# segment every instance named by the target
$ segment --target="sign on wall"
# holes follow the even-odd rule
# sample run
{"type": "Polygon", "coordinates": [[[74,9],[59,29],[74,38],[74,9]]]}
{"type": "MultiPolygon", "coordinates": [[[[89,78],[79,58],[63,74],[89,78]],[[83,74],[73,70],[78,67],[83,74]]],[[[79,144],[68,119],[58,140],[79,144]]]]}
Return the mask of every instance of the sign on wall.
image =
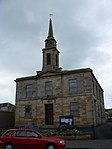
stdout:
{"type": "Polygon", "coordinates": [[[71,115],[67,116],[59,116],[59,118],[60,126],[65,127],[70,127],[74,125],[73,116],[71,115]]]}

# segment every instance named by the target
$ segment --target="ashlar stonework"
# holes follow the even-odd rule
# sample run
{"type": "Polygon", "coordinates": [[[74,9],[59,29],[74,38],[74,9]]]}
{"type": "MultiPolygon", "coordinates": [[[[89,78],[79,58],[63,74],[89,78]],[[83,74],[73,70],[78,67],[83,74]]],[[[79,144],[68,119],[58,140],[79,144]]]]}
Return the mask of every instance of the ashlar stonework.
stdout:
{"type": "Polygon", "coordinates": [[[18,78],[15,80],[16,84],[16,108],[15,125],[30,125],[49,126],[59,126],[59,116],[66,116],[73,115],[74,125],[81,126],[87,126],[92,125],[96,126],[106,122],[104,106],[104,101],[103,90],[95,77],[91,68],[80,69],[74,70],[63,70],[59,66],[59,52],[57,49],[57,43],[53,36],[52,20],[50,18],[49,25],[48,37],[45,41],[45,48],[41,51],[43,51],[43,64],[42,71],[37,71],[37,75],[28,77],[18,78]]]}

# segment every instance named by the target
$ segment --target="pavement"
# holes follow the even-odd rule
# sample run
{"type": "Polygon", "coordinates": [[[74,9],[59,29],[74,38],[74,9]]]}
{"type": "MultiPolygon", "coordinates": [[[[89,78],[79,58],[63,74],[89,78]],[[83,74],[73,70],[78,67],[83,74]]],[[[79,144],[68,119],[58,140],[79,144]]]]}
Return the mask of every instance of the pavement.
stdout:
{"type": "Polygon", "coordinates": [[[103,140],[66,140],[66,149],[112,149],[112,139],[105,139],[103,140]]]}

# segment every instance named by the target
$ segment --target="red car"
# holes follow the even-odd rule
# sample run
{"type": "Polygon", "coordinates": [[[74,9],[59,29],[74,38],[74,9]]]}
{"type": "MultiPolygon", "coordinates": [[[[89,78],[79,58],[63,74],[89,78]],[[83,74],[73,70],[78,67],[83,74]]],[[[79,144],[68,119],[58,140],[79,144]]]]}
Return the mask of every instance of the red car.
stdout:
{"type": "Polygon", "coordinates": [[[63,139],[59,138],[52,137],[48,136],[46,136],[42,134],[36,130],[30,129],[10,129],[8,130],[4,133],[2,134],[1,138],[0,147],[4,148],[5,149],[65,149],[65,141],[63,139]]]}

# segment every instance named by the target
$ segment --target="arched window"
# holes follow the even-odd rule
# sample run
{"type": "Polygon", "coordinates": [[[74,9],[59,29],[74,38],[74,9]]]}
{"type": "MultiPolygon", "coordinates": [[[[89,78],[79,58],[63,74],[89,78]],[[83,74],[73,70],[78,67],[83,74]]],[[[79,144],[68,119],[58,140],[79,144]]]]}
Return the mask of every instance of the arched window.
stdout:
{"type": "Polygon", "coordinates": [[[58,55],[56,53],[56,66],[58,66],[58,55]]]}
{"type": "Polygon", "coordinates": [[[47,65],[50,65],[51,63],[51,54],[49,52],[47,55],[47,65]]]}

